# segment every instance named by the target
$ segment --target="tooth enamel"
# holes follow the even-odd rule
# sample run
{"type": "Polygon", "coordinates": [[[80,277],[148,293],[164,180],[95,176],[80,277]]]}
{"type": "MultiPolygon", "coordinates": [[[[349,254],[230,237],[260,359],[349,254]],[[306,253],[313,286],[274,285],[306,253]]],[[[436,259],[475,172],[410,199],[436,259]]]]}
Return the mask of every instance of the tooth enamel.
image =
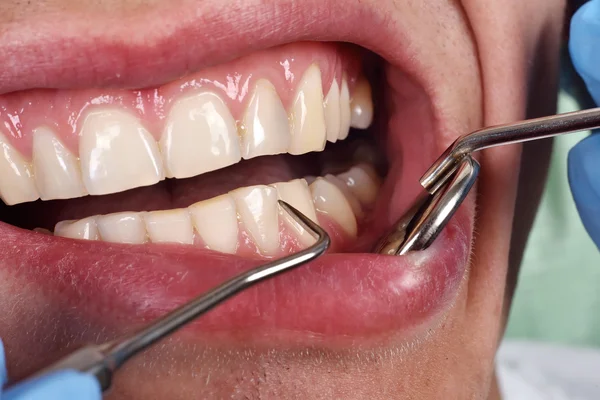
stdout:
{"type": "Polygon", "coordinates": [[[369,83],[366,79],[359,79],[354,89],[350,107],[351,109],[351,127],[362,129],[368,128],[372,122],[373,116],[373,104],[372,100],[371,87],[369,83]]]}
{"type": "Polygon", "coordinates": [[[299,84],[294,102],[293,102],[291,118],[291,127],[292,137],[288,153],[296,155],[314,151],[320,151],[324,149],[326,141],[326,131],[321,74],[319,67],[313,64],[305,72],[299,84]]]}
{"type": "Polygon", "coordinates": [[[335,143],[340,135],[341,120],[340,109],[340,90],[336,79],[334,79],[330,88],[329,92],[325,98],[324,103],[324,111],[326,127],[326,135],[328,141],[335,143]]]}
{"type": "Polygon", "coordinates": [[[360,218],[363,216],[363,213],[361,205],[359,201],[349,189],[346,185],[344,181],[333,175],[327,174],[324,178],[328,181],[335,185],[344,195],[348,201],[353,211],[354,215],[360,218]]]}
{"type": "Polygon", "coordinates": [[[259,185],[260,186],[252,186],[238,189],[230,193],[233,197],[242,223],[248,233],[251,237],[262,255],[275,255],[279,247],[279,235],[278,212],[277,193],[275,189],[271,187],[259,185]]]}
{"type": "Polygon", "coordinates": [[[343,229],[351,236],[355,237],[357,233],[357,224],[355,216],[351,206],[346,197],[338,187],[332,183],[324,179],[319,177],[310,186],[312,195],[316,210],[331,217],[343,229]]]}
{"type": "Polygon", "coordinates": [[[341,86],[340,99],[340,131],[339,140],[346,139],[349,133],[351,118],[350,100],[348,84],[345,78],[343,78],[341,86]]]}
{"type": "Polygon", "coordinates": [[[174,209],[176,210],[157,211],[149,212],[144,214],[144,219],[146,224],[146,228],[150,241],[154,243],[169,243],[192,244],[194,240],[193,228],[189,214],[187,209],[174,209]]]}
{"type": "Polygon", "coordinates": [[[237,214],[234,199],[228,194],[200,202],[194,204],[188,208],[194,225],[198,233],[208,248],[219,252],[233,254],[236,252],[238,245],[238,225],[237,214]]]}
{"type": "Polygon", "coordinates": [[[43,127],[33,130],[33,167],[36,184],[42,200],[74,198],[84,196],[88,193],[84,188],[78,160],[60,141],[50,129],[43,127]]]}
{"type": "Polygon", "coordinates": [[[140,244],[146,242],[146,230],[142,219],[139,213],[131,212],[123,212],[101,216],[97,216],[96,222],[99,233],[103,241],[121,243],[140,244]]]}
{"type": "Polygon", "coordinates": [[[62,221],[55,225],[54,235],[73,239],[92,240],[100,240],[96,223],[96,217],[89,217],[79,220],[62,221]]]}
{"type": "Polygon", "coordinates": [[[117,110],[91,111],[85,118],[82,129],[79,148],[83,180],[87,191],[93,195],[98,195],[124,191],[132,188],[154,184],[164,178],[161,156],[156,142],[152,136],[135,117],[123,111],[117,110]]]}
{"type": "MultiPolygon", "coordinates": [[[[288,203],[315,222],[317,222],[316,213],[309,188],[307,182],[303,179],[298,179],[293,181],[278,183],[273,185],[277,190],[278,198],[288,203]]],[[[280,209],[280,214],[288,227],[296,234],[301,243],[308,246],[315,242],[315,238],[309,233],[286,212],[280,209]]]]}
{"type": "Polygon", "coordinates": [[[0,134],[0,197],[6,205],[11,205],[19,203],[33,201],[40,197],[36,188],[30,164],[24,160],[20,153],[14,148],[2,134],[0,134]]]}
{"type": "Polygon", "coordinates": [[[370,205],[374,203],[376,199],[380,184],[377,174],[371,166],[362,164],[364,165],[355,166],[346,172],[338,175],[338,178],[345,182],[345,183],[348,188],[361,203],[365,205],[370,205]]]}
{"type": "Polygon", "coordinates": [[[186,178],[225,167],[236,163],[241,159],[236,123],[224,102],[218,95],[212,92],[203,92],[180,100],[172,107],[160,142],[160,146],[165,163],[166,176],[178,178],[186,178]]]}
{"type": "Polygon", "coordinates": [[[245,112],[242,123],[241,146],[242,158],[247,159],[263,155],[273,155],[287,152],[290,145],[290,139],[289,123],[287,115],[283,105],[274,87],[269,81],[262,79],[256,83],[255,91],[245,112]]]}

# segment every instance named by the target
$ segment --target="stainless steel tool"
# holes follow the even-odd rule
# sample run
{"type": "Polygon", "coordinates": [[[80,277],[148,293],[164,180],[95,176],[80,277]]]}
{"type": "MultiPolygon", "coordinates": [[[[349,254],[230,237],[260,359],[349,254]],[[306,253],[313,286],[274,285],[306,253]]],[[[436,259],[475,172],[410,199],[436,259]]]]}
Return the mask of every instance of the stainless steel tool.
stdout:
{"type": "Polygon", "coordinates": [[[59,370],[69,369],[92,374],[98,381],[103,391],[110,388],[114,373],[126,362],[139,353],[178,330],[223,302],[240,292],[260,282],[291,270],[317,258],[326,252],[330,245],[330,238],[322,228],[292,206],[280,200],[279,205],[288,213],[316,239],[315,243],[310,247],[288,256],[275,260],[234,277],[186,304],[169,313],[133,335],[103,344],[86,346],[74,352],[50,366],[36,373],[32,377],[59,370]]]}
{"type": "Polygon", "coordinates": [[[460,206],[470,191],[479,173],[479,163],[472,157],[472,153],[486,148],[546,138],[579,131],[600,128],[600,108],[585,110],[523,121],[516,123],[485,128],[458,138],[434,163],[425,173],[419,181],[425,190],[405,215],[401,217],[388,234],[381,238],[375,247],[374,252],[382,254],[401,255],[411,251],[423,250],[429,247],[460,206]]]}

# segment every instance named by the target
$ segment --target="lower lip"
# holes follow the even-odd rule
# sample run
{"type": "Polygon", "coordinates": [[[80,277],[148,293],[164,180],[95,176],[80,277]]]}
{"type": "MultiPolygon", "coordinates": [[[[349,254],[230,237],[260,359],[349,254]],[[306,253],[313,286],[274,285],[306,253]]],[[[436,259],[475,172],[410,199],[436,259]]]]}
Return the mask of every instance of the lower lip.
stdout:
{"type": "MultiPolygon", "coordinates": [[[[455,297],[467,263],[471,234],[469,218],[463,207],[432,246],[428,250],[399,257],[370,254],[330,254],[296,270],[247,290],[211,311],[192,325],[189,332],[198,333],[217,332],[256,335],[301,334],[308,333],[329,338],[371,336],[393,331],[410,332],[427,324],[449,307],[455,297]]],[[[177,246],[131,246],[97,242],[83,242],[42,235],[0,224],[0,250],[5,268],[11,268],[16,278],[52,293],[53,300],[75,305],[85,318],[116,328],[125,321],[130,325],[146,323],[242,271],[260,264],[261,260],[250,260],[177,246]]]]}

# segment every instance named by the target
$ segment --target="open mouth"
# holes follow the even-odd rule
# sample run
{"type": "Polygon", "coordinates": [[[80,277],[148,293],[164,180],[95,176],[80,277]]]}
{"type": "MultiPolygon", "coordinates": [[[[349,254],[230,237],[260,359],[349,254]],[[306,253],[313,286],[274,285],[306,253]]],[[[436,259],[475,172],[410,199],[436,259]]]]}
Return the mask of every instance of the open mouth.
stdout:
{"type": "Polygon", "coordinates": [[[285,332],[319,334],[330,337],[384,334],[392,330],[411,332],[437,317],[453,302],[466,267],[472,228],[472,210],[459,212],[430,250],[399,257],[368,254],[378,238],[410,204],[419,190],[417,178],[448,140],[437,133],[432,102],[423,88],[407,73],[366,49],[343,43],[299,42],[261,50],[222,64],[205,68],[159,85],[140,89],[110,88],[26,89],[0,96],[0,177],[2,256],[16,275],[60,294],[65,304],[78,304],[86,318],[108,325],[126,322],[133,325],[152,319],[245,269],[310,245],[311,237],[278,208],[277,199],[285,200],[325,228],[332,238],[331,252],[312,264],[250,290],[223,304],[194,325],[198,331],[244,332],[248,335],[285,332]]]}

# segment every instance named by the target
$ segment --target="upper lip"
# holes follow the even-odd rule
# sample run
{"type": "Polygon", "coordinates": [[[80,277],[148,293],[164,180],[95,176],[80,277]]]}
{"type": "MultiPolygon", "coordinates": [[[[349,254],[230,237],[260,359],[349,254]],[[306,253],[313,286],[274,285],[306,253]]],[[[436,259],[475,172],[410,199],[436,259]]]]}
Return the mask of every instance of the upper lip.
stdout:
{"type": "Polygon", "coordinates": [[[410,56],[405,50],[408,37],[397,25],[379,23],[385,20],[385,12],[358,1],[348,8],[343,2],[313,0],[300,3],[289,0],[266,2],[256,0],[244,2],[244,7],[231,3],[216,6],[211,2],[183,2],[186,6],[151,8],[131,15],[116,23],[114,19],[97,14],[92,22],[75,13],[62,15],[60,24],[45,14],[23,21],[16,20],[5,27],[0,42],[0,59],[4,60],[0,74],[0,93],[4,93],[32,88],[69,88],[112,87],[139,88],[158,85],[211,65],[219,64],[257,50],[301,40],[338,41],[352,42],[374,51],[395,65],[401,64],[404,71],[414,74],[419,70],[410,56]],[[336,16],[324,19],[324,15],[336,16]],[[356,29],[367,25],[368,29],[356,29]]]}

